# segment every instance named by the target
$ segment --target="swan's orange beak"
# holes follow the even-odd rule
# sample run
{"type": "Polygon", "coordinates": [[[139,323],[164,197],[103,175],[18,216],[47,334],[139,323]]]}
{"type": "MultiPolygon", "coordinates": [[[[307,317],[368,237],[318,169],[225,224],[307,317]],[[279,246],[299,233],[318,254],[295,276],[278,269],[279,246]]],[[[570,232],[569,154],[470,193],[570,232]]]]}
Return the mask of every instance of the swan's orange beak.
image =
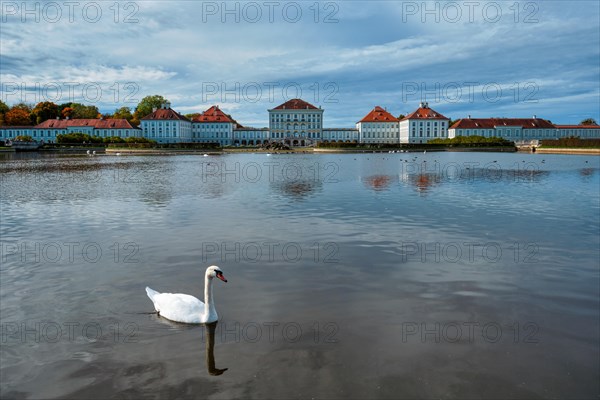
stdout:
{"type": "Polygon", "coordinates": [[[223,275],[222,273],[217,273],[216,277],[217,275],[217,279],[218,278],[223,281],[226,282],[227,282],[227,280],[223,275]]]}

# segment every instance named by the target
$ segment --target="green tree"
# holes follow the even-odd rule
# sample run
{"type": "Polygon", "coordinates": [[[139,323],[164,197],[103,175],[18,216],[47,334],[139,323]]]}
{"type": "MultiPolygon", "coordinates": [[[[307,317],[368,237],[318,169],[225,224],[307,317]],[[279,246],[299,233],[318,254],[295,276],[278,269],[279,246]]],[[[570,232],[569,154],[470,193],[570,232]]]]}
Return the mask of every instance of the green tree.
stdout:
{"type": "Polygon", "coordinates": [[[31,136],[27,135],[19,135],[15,137],[15,141],[29,142],[33,142],[34,140],[31,136]]]}
{"type": "Polygon", "coordinates": [[[400,114],[398,117],[399,120],[401,120],[406,117],[405,116],[404,114],[400,114]]]}
{"type": "Polygon", "coordinates": [[[147,96],[143,98],[137,106],[135,112],[135,116],[137,120],[141,120],[144,117],[152,113],[153,108],[159,108],[165,103],[169,101],[160,95],[153,95],[151,96],[147,96]]]}
{"type": "Polygon", "coordinates": [[[0,101],[0,114],[4,114],[9,111],[10,108],[4,103],[5,102],[0,101]]]}
{"type": "Polygon", "coordinates": [[[117,119],[125,119],[130,122],[133,118],[133,114],[131,113],[131,109],[128,107],[122,107],[120,108],[115,110],[114,114],[113,114],[112,118],[117,119]]]}
{"type": "Polygon", "coordinates": [[[0,101],[0,126],[4,125],[4,114],[9,111],[10,108],[4,103],[5,102],[0,101]]]}
{"type": "Polygon", "coordinates": [[[52,102],[41,102],[36,105],[32,111],[32,114],[35,119],[36,124],[39,124],[49,119],[53,119],[60,115],[58,106],[52,102]]]}
{"type": "Polygon", "coordinates": [[[196,117],[201,115],[201,113],[191,113],[189,114],[185,114],[185,117],[191,120],[196,117]]]}
{"type": "Polygon", "coordinates": [[[84,133],[78,132],[72,132],[74,133],[62,134],[58,134],[56,138],[57,138],[57,143],[69,143],[71,144],[76,143],[80,144],[84,142],[89,142],[93,139],[89,135],[84,133]]]}
{"type": "Polygon", "coordinates": [[[17,108],[13,107],[4,115],[4,120],[6,125],[13,126],[27,126],[31,125],[31,118],[29,112],[21,108],[17,108]]]}
{"type": "Polygon", "coordinates": [[[594,118],[588,118],[583,120],[580,123],[580,125],[598,125],[594,118]]]}
{"type": "Polygon", "coordinates": [[[10,109],[21,109],[26,111],[29,113],[31,113],[34,105],[21,102],[16,104],[10,109]]]}
{"type": "Polygon", "coordinates": [[[88,106],[78,103],[71,103],[72,112],[71,114],[71,118],[76,119],[93,119],[98,118],[99,114],[100,114],[98,108],[95,106],[88,106]]]}
{"type": "Polygon", "coordinates": [[[108,137],[103,139],[103,141],[105,144],[114,143],[124,143],[125,141],[125,140],[121,138],[116,136],[111,136],[113,137],[108,137]]]}

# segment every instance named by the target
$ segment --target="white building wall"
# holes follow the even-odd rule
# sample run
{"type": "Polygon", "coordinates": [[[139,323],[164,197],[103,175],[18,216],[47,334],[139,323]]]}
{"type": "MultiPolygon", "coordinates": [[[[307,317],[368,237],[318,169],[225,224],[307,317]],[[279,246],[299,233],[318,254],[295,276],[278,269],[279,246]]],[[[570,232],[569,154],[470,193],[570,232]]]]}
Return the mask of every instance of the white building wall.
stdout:
{"type": "Polygon", "coordinates": [[[274,109],[269,111],[269,130],[271,134],[271,140],[278,141],[307,139],[311,142],[319,141],[322,137],[323,117],[323,109],[274,109]]]}
{"type": "Polygon", "coordinates": [[[0,140],[9,140],[21,135],[26,135],[30,136],[37,141],[44,141],[45,143],[56,142],[58,135],[63,134],[76,133],[81,132],[93,136],[102,138],[115,137],[119,137],[125,139],[131,137],[142,137],[142,131],[139,129],[119,129],[115,128],[103,129],[104,128],[97,129],[93,127],[71,127],[58,129],[52,128],[39,128],[33,127],[21,128],[3,127],[0,131],[0,140]]]}
{"type": "Polygon", "coordinates": [[[192,141],[198,143],[218,143],[222,146],[228,146],[233,144],[233,132],[234,124],[230,122],[192,122],[192,141]]]}
{"type": "Polygon", "coordinates": [[[141,126],[143,133],[143,137],[148,139],[157,141],[159,143],[167,143],[192,142],[192,124],[190,121],[178,120],[141,120],[141,126]]]}
{"type": "Polygon", "coordinates": [[[417,119],[405,119],[400,121],[400,143],[426,143],[430,140],[435,139],[444,139],[449,137],[448,128],[448,120],[432,119],[421,118],[417,119]]]}
{"type": "Polygon", "coordinates": [[[242,129],[234,129],[233,134],[233,145],[258,145],[263,144],[270,141],[270,133],[268,128],[244,128],[242,129]]]}
{"type": "Polygon", "coordinates": [[[329,142],[341,140],[345,142],[348,141],[352,142],[355,141],[359,141],[359,130],[355,128],[324,128],[322,131],[322,141],[329,141],[329,142]]]}
{"type": "Polygon", "coordinates": [[[357,122],[357,128],[359,132],[360,143],[400,143],[399,128],[399,122],[357,122]]]}

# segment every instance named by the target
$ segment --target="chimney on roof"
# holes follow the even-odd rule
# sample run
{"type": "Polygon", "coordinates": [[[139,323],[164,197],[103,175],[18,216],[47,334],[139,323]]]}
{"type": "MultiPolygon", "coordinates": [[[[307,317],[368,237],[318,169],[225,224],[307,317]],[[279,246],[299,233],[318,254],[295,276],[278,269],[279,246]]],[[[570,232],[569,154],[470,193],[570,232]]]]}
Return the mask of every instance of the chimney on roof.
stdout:
{"type": "Polygon", "coordinates": [[[471,119],[471,115],[469,113],[468,118],[469,119],[471,119]]]}
{"type": "Polygon", "coordinates": [[[66,120],[69,120],[71,118],[68,116],[67,115],[66,120]]]}
{"type": "Polygon", "coordinates": [[[535,115],[533,115],[533,119],[537,119],[537,116],[535,115]]]}
{"type": "Polygon", "coordinates": [[[157,107],[153,107],[152,110],[153,113],[157,111],[157,107]]]}
{"type": "Polygon", "coordinates": [[[60,120],[60,117],[58,116],[57,115],[56,120],[60,120]]]}

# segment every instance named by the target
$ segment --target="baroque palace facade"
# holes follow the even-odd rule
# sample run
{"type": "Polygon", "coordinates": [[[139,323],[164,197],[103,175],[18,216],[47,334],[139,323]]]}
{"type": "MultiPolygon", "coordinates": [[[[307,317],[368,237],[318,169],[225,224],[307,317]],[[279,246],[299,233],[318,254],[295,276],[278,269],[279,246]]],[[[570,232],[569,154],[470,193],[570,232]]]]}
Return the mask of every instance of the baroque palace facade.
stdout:
{"type": "Polygon", "coordinates": [[[469,136],[499,137],[516,142],[577,136],[583,138],[600,138],[600,126],[556,125],[547,120],[536,118],[484,118],[474,119],[470,117],[458,120],[451,127],[449,118],[430,108],[427,102],[422,102],[415,111],[399,119],[380,106],[376,106],[351,128],[324,128],[324,110],[300,99],[292,99],[269,110],[269,128],[244,127],[215,104],[191,120],[172,109],[168,102],[141,119],[140,128],[134,127],[126,119],[65,119],[47,120],[36,126],[0,126],[0,141],[10,140],[20,135],[28,135],[37,141],[54,142],[58,134],[80,132],[104,138],[114,136],[123,138],[142,137],[162,143],[217,143],[222,146],[257,145],[274,142],[278,142],[291,146],[311,146],[321,142],[352,142],[382,144],[415,143],[426,143],[430,140],[469,136]]]}

